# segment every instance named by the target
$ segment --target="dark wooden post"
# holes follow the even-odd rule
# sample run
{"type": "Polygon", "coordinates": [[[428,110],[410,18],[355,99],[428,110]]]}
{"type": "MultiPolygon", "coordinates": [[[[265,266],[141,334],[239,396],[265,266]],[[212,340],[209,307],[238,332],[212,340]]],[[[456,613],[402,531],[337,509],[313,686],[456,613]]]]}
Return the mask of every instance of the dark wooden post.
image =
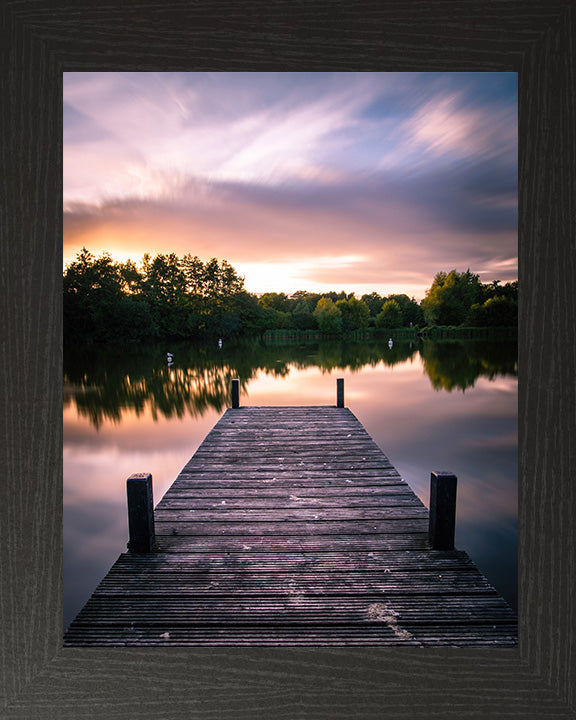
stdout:
{"type": "Polygon", "coordinates": [[[429,534],[429,542],[432,549],[445,550],[454,550],[456,503],[457,477],[452,473],[445,471],[431,472],[430,485],[429,534]]]}
{"type": "Polygon", "coordinates": [[[128,549],[132,552],[139,553],[148,553],[153,550],[155,539],[152,484],[152,475],[148,473],[137,473],[130,476],[127,481],[127,490],[129,533],[128,549]]]}
{"type": "Polygon", "coordinates": [[[232,379],[232,408],[239,408],[239,379],[232,379]]]}
{"type": "Polygon", "coordinates": [[[344,378],[337,378],[337,408],[344,408],[344,378]]]}

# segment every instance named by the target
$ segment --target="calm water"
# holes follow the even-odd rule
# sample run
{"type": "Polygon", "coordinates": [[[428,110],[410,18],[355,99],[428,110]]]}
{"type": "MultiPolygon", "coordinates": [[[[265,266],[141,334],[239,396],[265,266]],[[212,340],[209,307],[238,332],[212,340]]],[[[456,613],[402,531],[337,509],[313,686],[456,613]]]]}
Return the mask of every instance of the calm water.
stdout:
{"type": "Polygon", "coordinates": [[[155,503],[159,500],[229,404],[231,379],[240,377],[242,405],[335,405],[337,377],[345,377],[345,402],[423,502],[428,506],[429,478],[431,470],[450,470],[458,476],[456,548],[466,550],[482,571],[514,608],[517,600],[517,347],[511,342],[396,342],[391,350],[386,343],[326,343],[268,347],[258,342],[232,348],[186,344],[139,347],[78,348],[65,354],[64,393],[64,625],[66,629],[120,553],[125,551],[127,539],[126,478],[134,472],[152,472],[155,503]],[[166,350],[175,354],[172,368],[166,366],[166,350]]]}

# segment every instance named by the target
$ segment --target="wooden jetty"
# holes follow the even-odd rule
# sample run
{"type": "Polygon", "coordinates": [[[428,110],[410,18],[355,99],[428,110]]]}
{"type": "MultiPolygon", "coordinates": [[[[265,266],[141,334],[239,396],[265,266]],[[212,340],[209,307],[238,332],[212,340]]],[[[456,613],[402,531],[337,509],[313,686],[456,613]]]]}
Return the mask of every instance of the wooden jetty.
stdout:
{"type": "Polygon", "coordinates": [[[130,551],[121,555],[64,635],[64,646],[327,646],[513,646],[517,644],[517,616],[464,552],[453,549],[455,477],[441,473],[432,475],[432,517],[353,414],[343,406],[343,386],[339,381],[336,407],[239,407],[237,383],[233,395],[233,407],[226,411],[153,511],[149,476],[141,475],[129,479],[130,551]]]}

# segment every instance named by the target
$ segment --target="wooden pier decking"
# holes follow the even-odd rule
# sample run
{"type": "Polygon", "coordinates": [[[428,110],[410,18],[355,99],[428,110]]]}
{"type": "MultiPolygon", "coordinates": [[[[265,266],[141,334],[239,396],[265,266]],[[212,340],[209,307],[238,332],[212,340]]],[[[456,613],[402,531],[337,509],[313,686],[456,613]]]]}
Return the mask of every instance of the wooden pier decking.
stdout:
{"type": "Polygon", "coordinates": [[[156,546],[151,554],[123,553],[64,635],[64,646],[311,645],[515,646],[517,642],[517,618],[511,609],[462,550],[431,550],[428,541],[428,511],[350,411],[344,407],[243,407],[226,411],[154,510],[156,546]]]}

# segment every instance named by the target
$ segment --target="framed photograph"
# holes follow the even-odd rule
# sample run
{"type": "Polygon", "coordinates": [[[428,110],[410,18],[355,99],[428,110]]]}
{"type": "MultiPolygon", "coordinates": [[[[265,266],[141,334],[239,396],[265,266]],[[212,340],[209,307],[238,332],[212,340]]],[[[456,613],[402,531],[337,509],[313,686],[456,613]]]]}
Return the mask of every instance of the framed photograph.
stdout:
{"type": "MultiPolygon", "coordinates": [[[[458,717],[574,718],[573,602],[568,574],[574,533],[570,464],[574,421],[571,276],[574,215],[571,170],[574,125],[572,91],[574,9],[563,2],[494,8],[489,14],[472,2],[419,8],[384,5],[376,11],[358,6],[310,7],[288,14],[279,7],[202,8],[181,2],[136,8],[67,4],[57,9],[11,3],[2,10],[5,68],[2,83],[3,234],[2,271],[5,301],[2,438],[7,478],[2,508],[6,543],[2,561],[4,713],[8,718],[151,717],[458,717]],[[112,142],[114,122],[120,123],[127,155],[122,160],[123,171],[137,173],[143,199],[156,195],[156,209],[182,189],[174,179],[138,162],[144,155],[127,116],[115,113],[115,107],[135,107],[139,84],[157,83],[164,99],[191,111],[176,92],[179,79],[192,72],[203,80],[210,72],[223,94],[210,100],[216,114],[241,82],[266,94],[266,81],[280,69],[292,86],[284,89],[297,108],[297,89],[306,86],[306,75],[334,76],[336,85],[352,75],[368,89],[374,76],[396,73],[413,80],[412,101],[426,85],[426,99],[434,100],[433,83],[453,83],[443,98],[457,97],[462,90],[514,76],[518,83],[519,320],[518,341],[519,504],[518,647],[260,647],[63,647],[62,388],[65,406],[83,379],[79,368],[108,364],[110,383],[116,382],[111,358],[92,358],[85,348],[65,359],[62,347],[63,306],[61,273],[91,241],[96,253],[114,249],[96,241],[129,226],[132,197],[125,197],[120,173],[94,202],[114,209],[114,222],[101,220],[89,194],[98,183],[98,169],[117,162],[121,146],[112,142]],[[77,246],[63,244],[62,130],[67,127],[79,153],[70,204],[77,246]],[[100,146],[84,168],[79,159],[90,141],[100,146]],[[68,77],[77,100],[62,108],[68,77]],[[83,82],[89,72],[100,85],[98,93],[83,82]],[[134,73],[132,85],[114,84],[124,73],[134,73]],[[82,109],[82,92],[94,111],[82,109]],[[233,70],[237,83],[225,85],[233,70]]],[[[323,163],[294,158],[287,171],[261,144],[250,157],[236,149],[236,166],[221,164],[225,201],[265,211],[270,205],[270,184],[242,197],[236,184],[241,173],[265,174],[261,162],[294,188],[296,175],[312,186],[319,174],[341,171],[348,161],[339,148],[324,148],[323,163]]],[[[495,105],[479,120],[470,110],[449,133],[447,106],[436,102],[436,129],[429,123],[411,127],[419,157],[439,158],[438,144],[487,139],[506,148],[515,110],[495,105]]],[[[309,83],[310,107],[334,102],[318,120],[322,127],[340,117],[341,144],[346,144],[345,102],[309,83]]],[[[254,292],[273,295],[256,257],[245,255],[234,277],[254,278],[254,292]]],[[[437,172],[444,185],[418,184],[424,203],[442,204],[445,184],[461,170],[446,163],[437,172]]],[[[87,425],[111,421],[130,399],[111,409],[102,398],[83,405],[87,425]]],[[[198,145],[194,156],[215,168],[218,144],[235,139],[228,136],[198,145]]],[[[506,222],[506,166],[489,201],[502,190],[492,228],[506,222]]],[[[337,238],[335,258],[352,274],[360,252],[349,252],[337,238]]],[[[441,355],[428,354],[429,381],[447,382],[441,355]]],[[[106,467],[89,481],[105,494],[83,496],[83,502],[105,503],[106,467]]],[[[207,229],[212,212],[221,225],[211,232],[227,232],[222,208],[204,207],[201,214],[207,229]]],[[[142,308],[129,307],[131,332],[150,320],[142,308]]],[[[381,353],[400,353],[409,339],[389,336],[381,353]]],[[[101,550],[87,544],[73,562],[89,565],[101,550]]],[[[161,372],[177,371],[178,353],[168,346],[161,372]]],[[[351,218],[355,202],[369,216],[368,184],[348,207],[351,218]]],[[[300,130],[311,144],[314,117],[303,112],[300,130]]],[[[338,262],[325,264],[327,283],[339,282],[338,262]]],[[[148,217],[148,232],[160,232],[168,217],[148,217]]],[[[227,352],[226,324],[210,353],[227,352]]],[[[382,120],[382,110],[373,106],[365,132],[382,120]]],[[[465,202],[463,193],[447,209],[453,221],[465,202]]],[[[383,303],[398,287],[374,287],[383,303]]],[[[277,133],[291,131],[287,106],[277,133]]],[[[416,271],[413,295],[422,298],[433,281],[419,291],[416,271]]],[[[348,287],[344,304],[366,288],[348,287]]],[[[73,519],[78,528],[90,522],[89,512],[73,519]]],[[[395,302],[379,327],[391,327],[395,302]]],[[[362,164],[361,145],[356,146],[353,162],[362,164]]],[[[178,157],[166,136],[163,151],[178,157]]],[[[504,422],[495,433],[503,437],[511,430],[504,422]]],[[[292,195],[291,218],[301,211],[292,195]]],[[[484,241],[497,243],[486,226],[484,241]]],[[[287,268],[287,257],[278,252],[278,263],[287,268]]],[[[308,288],[286,286],[286,295],[308,288]]],[[[389,147],[388,163],[399,162],[389,147]]],[[[79,445],[87,438],[77,425],[79,445]]],[[[301,280],[302,268],[289,268],[301,280]]],[[[372,434],[367,406],[365,423],[372,434]]]]}
{"type": "Polygon", "coordinates": [[[517,641],[518,94],[517,73],[385,72],[65,72],[63,90],[64,618],[65,646],[325,646],[516,647],[517,641]]]}

